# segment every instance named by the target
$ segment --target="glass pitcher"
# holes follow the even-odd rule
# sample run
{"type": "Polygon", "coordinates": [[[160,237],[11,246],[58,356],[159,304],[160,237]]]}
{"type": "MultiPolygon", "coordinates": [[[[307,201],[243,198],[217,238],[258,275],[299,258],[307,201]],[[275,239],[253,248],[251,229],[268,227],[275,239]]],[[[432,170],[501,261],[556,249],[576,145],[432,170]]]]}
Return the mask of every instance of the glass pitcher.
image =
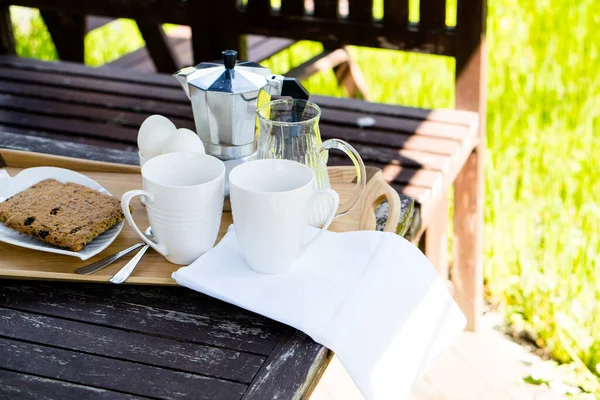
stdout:
{"type": "MultiPolygon", "coordinates": [[[[327,168],[328,150],[333,149],[341,150],[351,159],[356,169],[357,176],[355,189],[349,199],[340,205],[336,214],[336,218],[345,214],[351,210],[361,198],[365,189],[366,179],[366,173],[364,164],[358,153],[350,144],[338,139],[332,139],[322,142],[319,129],[320,109],[314,102],[296,99],[271,101],[256,111],[260,127],[260,134],[257,153],[257,159],[287,159],[296,161],[307,165],[315,172],[315,190],[331,189],[327,168]]],[[[319,198],[315,203],[310,219],[311,226],[320,227],[326,220],[329,209],[328,198],[319,198]]]]}

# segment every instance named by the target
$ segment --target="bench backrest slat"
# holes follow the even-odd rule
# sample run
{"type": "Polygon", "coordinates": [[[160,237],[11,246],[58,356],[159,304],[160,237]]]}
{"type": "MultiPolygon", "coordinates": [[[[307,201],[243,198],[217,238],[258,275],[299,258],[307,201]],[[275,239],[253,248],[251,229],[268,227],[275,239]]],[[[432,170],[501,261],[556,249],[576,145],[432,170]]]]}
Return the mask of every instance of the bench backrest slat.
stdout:
{"type": "Polygon", "coordinates": [[[284,15],[291,15],[300,16],[304,15],[305,11],[304,0],[282,0],[280,12],[284,15]]]}
{"type": "MultiPolygon", "coordinates": [[[[268,15],[271,11],[271,7],[270,0],[248,0],[246,7],[248,14],[253,15],[268,15]]],[[[210,0],[213,1],[222,1],[220,0],[210,0]]]]}
{"type": "Polygon", "coordinates": [[[314,16],[320,18],[337,19],[338,13],[338,0],[314,0],[314,16]]]}
{"type": "Polygon", "coordinates": [[[384,10],[383,19],[385,26],[391,29],[405,28],[408,24],[409,14],[409,0],[384,0],[384,10]]]}
{"type": "Polygon", "coordinates": [[[373,0],[348,0],[348,20],[352,21],[361,22],[371,22],[373,19],[373,0]]]}
{"type": "MultiPolygon", "coordinates": [[[[373,12],[374,0],[281,0],[281,8],[277,11],[271,7],[270,0],[247,0],[247,5],[238,7],[238,27],[243,33],[286,38],[298,40],[312,40],[336,45],[353,45],[430,53],[454,57],[459,44],[455,39],[457,27],[446,27],[446,0],[421,0],[419,5],[420,17],[420,24],[409,23],[409,0],[383,0],[383,18],[373,12]]],[[[457,0],[457,7],[473,7],[487,0],[457,0]]],[[[481,24],[475,21],[466,23],[481,24]]]]}
{"type": "Polygon", "coordinates": [[[436,31],[441,32],[446,29],[445,19],[446,15],[446,0],[420,0],[420,19],[419,26],[421,31],[428,32],[436,31]]]}

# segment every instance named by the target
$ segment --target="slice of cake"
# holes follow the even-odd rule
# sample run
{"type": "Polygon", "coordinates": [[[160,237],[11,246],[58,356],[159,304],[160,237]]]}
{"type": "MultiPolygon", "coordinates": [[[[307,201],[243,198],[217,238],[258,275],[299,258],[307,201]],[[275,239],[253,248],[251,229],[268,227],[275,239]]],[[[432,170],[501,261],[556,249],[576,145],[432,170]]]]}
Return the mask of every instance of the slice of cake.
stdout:
{"type": "Polygon", "coordinates": [[[75,251],[79,251],[96,237],[124,219],[119,200],[111,196],[75,183],[63,183],[53,179],[46,179],[15,195],[0,204],[0,222],[11,228],[49,243],[75,251]]]}

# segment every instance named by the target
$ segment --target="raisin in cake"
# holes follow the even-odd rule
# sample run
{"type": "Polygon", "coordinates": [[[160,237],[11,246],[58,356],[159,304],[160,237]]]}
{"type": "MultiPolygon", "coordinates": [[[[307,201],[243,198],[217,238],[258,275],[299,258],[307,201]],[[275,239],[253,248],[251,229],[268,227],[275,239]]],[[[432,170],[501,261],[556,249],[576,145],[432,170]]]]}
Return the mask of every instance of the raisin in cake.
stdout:
{"type": "Polygon", "coordinates": [[[96,237],[124,219],[119,200],[111,196],[75,183],[64,183],[51,179],[46,179],[17,194],[0,204],[0,221],[7,226],[20,232],[40,239],[46,242],[78,252],[96,237]]]}

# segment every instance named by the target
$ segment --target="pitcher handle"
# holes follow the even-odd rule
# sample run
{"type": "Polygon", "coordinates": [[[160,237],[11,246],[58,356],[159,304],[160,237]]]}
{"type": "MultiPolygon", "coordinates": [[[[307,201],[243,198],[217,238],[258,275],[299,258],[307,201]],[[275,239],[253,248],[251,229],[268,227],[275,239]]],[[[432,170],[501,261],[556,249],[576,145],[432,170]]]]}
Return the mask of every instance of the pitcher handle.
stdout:
{"type": "Polygon", "coordinates": [[[340,205],[335,217],[337,218],[346,214],[354,208],[361,198],[365,190],[366,184],[366,170],[362,159],[356,150],[348,143],[339,139],[330,139],[322,143],[320,150],[320,152],[324,151],[328,151],[331,149],[336,149],[345,153],[352,161],[356,170],[357,177],[356,182],[356,186],[352,194],[349,199],[340,205]]]}
{"type": "Polygon", "coordinates": [[[328,229],[336,215],[336,211],[339,205],[339,196],[337,192],[331,189],[323,189],[315,192],[313,196],[313,201],[311,201],[311,205],[314,203],[316,198],[321,196],[329,198],[329,208],[326,220],[321,228],[320,228],[318,233],[314,236],[308,242],[304,244],[302,252],[311,244],[315,242],[317,238],[321,236],[328,229]]]}

